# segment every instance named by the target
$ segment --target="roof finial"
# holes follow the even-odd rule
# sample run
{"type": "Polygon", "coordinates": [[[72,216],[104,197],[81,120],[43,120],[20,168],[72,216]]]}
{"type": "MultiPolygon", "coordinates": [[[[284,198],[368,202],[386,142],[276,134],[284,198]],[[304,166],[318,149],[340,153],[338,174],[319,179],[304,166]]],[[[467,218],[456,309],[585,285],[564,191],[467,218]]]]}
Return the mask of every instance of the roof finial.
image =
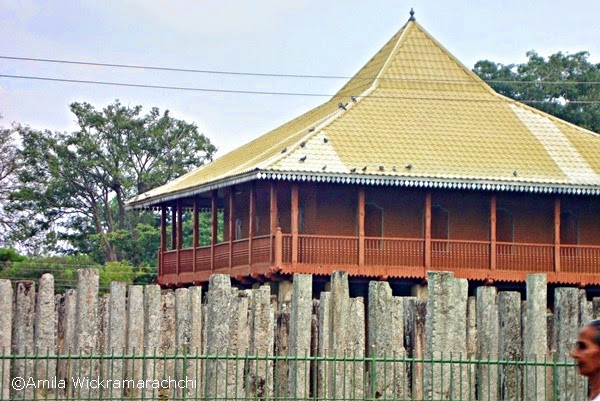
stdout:
{"type": "Polygon", "coordinates": [[[414,21],[416,20],[414,16],[415,13],[412,7],[411,6],[410,15],[409,21],[414,21]]]}

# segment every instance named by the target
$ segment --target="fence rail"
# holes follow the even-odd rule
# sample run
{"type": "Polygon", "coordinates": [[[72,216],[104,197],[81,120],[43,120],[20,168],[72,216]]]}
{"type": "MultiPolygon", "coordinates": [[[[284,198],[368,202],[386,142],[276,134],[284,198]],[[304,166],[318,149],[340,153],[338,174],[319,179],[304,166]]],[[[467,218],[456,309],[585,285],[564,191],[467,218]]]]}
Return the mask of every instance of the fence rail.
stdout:
{"type": "Polygon", "coordinates": [[[80,354],[55,355],[41,352],[23,355],[10,355],[6,352],[0,355],[0,400],[184,400],[188,399],[219,400],[477,400],[485,401],[510,400],[549,400],[582,401],[587,399],[587,382],[578,376],[572,360],[545,359],[539,360],[502,360],[465,358],[459,355],[439,355],[427,358],[409,358],[406,354],[376,357],[330,355],[326,356],[218,355],[187,353],[161,355],[155,352],[147,353],[86,355],[80,354]]]}

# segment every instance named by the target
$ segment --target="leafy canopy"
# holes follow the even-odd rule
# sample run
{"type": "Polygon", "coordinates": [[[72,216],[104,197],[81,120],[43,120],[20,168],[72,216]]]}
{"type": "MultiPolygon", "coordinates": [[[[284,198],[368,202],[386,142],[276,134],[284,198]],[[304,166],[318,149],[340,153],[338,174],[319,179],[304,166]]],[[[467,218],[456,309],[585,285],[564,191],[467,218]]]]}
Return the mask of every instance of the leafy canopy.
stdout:
{"type": "Polygon", "coordinates": [[[546,59],[533,51],[527,52],[528,62],[521,64],[504,64],[486,60],[476,62],[473,72],[486,81],[499,93],[516,100],[521,101],[541,110],[572,123],[596,132],[600,132],[600,64],[594,64],[589,61],[589,53],[584,51],[572,54],[566,54],[559,52],[550,56],[546,59]]]}

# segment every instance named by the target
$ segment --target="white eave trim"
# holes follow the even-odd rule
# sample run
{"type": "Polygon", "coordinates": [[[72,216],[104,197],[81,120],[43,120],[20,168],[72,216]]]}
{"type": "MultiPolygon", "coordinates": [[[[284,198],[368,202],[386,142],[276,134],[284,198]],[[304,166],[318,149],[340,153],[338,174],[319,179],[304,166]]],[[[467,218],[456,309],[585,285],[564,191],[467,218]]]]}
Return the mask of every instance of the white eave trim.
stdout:
{"type": "Polygon", "coordinates": [[[374,186],[385,186],[415,188],[454,189],[505,192],[514,192],[548,194],[583,195],[600,195],[600,187],[596,186],[543,183],[497,181],[487,180],[465,179],[424,178],[412,177],[368,176],[356,174],[326,174],[299,172],[254,171],[249,173],[216,181],[195,187],[149,198],[145,200],[135,198],[128,203],[127,207],[135,209],[149,207],[169,201],[235,185],[255,180],[267,180],[301,182],[316,182],[374,186]]]}

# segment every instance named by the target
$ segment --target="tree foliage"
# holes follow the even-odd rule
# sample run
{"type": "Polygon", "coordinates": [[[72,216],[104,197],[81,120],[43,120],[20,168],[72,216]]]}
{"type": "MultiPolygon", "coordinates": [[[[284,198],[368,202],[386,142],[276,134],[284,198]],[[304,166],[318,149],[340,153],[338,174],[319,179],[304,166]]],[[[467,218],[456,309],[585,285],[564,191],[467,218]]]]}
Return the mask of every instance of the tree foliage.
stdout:
{"type": "Polygon", "coordinates": [[[6,236],[14,227],[14,221],[6,209],[7,202],[10,194],[15,191],[18,183],[18,175],[22,165],[22,161],[15,140],[15,133],[13,129],[0,126],[0,246],[6,246],[6,236]]]}
{"type": "Polygon", "coordinates": [[[150,241],[145,225],[156,226],[156,217],[147,213],[127,211],[125,203],[128,198],[163,184],[202,164],[211,158],[216,149],[204,135],[199,133],[196,126],[170,116],[168,111],[163,113],[153,107],[148,114],[142,114],[142,106],[124,106],[117,100],[100,111],[87,103],[72,103],[70,108],[76,119],[78,130],[68,133],[41,131],[22,125],[15,126],[23,144],[20,154],[27,168],[20,172],[20,189],[11,193],[13,209],[21,213],[28,225],[29,235],[42,232],[47,234],[47,243],[59,248],[88,254],[96,252],[99,262],[116,261],[123,258],[118,245],[124,234],[150,241]]]}
{"type": "Polygon", "coordinates": [[[487,82],[499,93],[527,104],[572,123],[596,132],[600,132],[600,64],[594,64],[589,61],[589,53],[584,51],[572,54],[557,53],[545,58],[539,55],[534,51],[527,52],[528,62],[521,64],[504,64],[486,60],[477,62],[474,68],[474,72],[487,82]]]}

